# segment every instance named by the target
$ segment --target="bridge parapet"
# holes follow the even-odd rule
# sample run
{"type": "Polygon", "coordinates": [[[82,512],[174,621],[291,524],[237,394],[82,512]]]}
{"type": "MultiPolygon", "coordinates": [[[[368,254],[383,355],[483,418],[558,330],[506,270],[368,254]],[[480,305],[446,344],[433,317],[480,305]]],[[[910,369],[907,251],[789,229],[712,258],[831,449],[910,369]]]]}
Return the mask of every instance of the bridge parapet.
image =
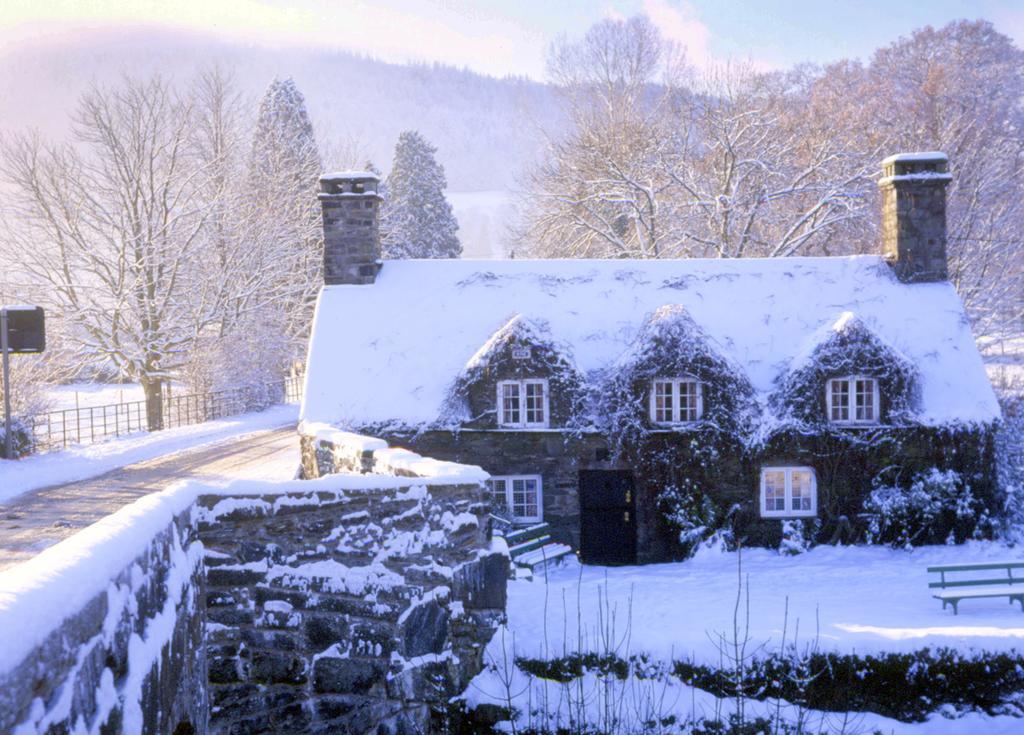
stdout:
{"type": "Polygon", "coordinates": [[[482,664],[482,652],[504,610],[507,558],[501,542],[491,543],[487,522],[489,506],[481,471],[378,446],[372,468],[389,474],[332,474],[316,480],[278,483],[241,481],[220,488],[191,483],[142,499],[96,525],[116,519],[121,535],[96,535],[83,547],[79,534],[0,576],[0,653],[0,686],[5,685],[0,730],[46,731],[45,726],[107,723],[109,732],[173,733],[362,731],[379,726],[427,731],[450,697],[462,690],[482,664]],[[64,609],[37,622],[32,638],[20,640],[15,622],[39,604],[50,610],[64,600],[64,609]],[[40,584],[17,584],[29,564],[40,584]]]}

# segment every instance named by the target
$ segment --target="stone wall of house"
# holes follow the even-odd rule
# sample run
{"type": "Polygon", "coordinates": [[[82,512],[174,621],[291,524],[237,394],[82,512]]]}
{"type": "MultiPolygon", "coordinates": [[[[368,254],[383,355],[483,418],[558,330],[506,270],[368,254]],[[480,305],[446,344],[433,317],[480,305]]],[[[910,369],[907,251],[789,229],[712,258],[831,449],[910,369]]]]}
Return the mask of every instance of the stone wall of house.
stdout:
{"type": "Polygon", "coordinates": [[[364,470],[379,473],[362,477],[328,477],[316,483],[317,489],[262,497],[201,497],[200,536],[207,550],[207,631],[212,733],[429,732],[435,730],[449,699],[462,691],[483,665],[483,652],[504,611],[508,558],[503,544],[492,546],[488,523],[489,504],[478,467],[460,474],[458,466],[383,447],[383,443],[347,435],[348,442],[316,441],[320,461],[309,437],[303,440],[307,477],[364,470]]]}
{"type": "MultiPolygon", "coordinates": [[[[0,663],[0,733],[59,733],[63,732],[156,733],[179,735],[206,731],[207,699],[205,654],[203,646],[203,558],[189,510],[184,512],[152,537],[145,551],[116,573],[102,591],[67,612],[67,617],[24,657],[9,669],[10,660],[0,663]]],[[[108,554],[119,539],[112,539],[76,560],[80,568],[52,576],[49,589],[22,589],[20,599],[9,601],[4,612],[14,618],[18,608],[35,619],[47,612],[37,608],[47,596],[51,605],[70,605],[76,596],[72,584],[93,582],[83,577],[95,571],[91,563],[108,554]]],[[[9,653],[16,639],[31,635],[37,620],[10,621],[4,618],[4,630],[0,631],[0,650],[9,653]]]]}
{"type": "Polygon", "coordinates": [[[544,520],[551,525],[554,539],[580,547],[579,470],[624,469],[633,471],[637,494],[637,559],[642,563],[668,560],[679,554],[674,531],[667,523],[657,501],[663,487],[688,479],[698,484],[723,511],[731,513],[731,522],[746,545],[777,546],[781,538],[782,521],[759,517],[760,468],[768,464],[810,466],[816,470],[819,496],[818,541],[852,541],[857,529],[857,516],[877,474],[897,468],[905,481],[932,467],[957,470],[991,509],[1000,507],[993,478],[993,448],[991,431],[983,426],[954,429],[915,427],[871,429],[806,434],[796,431],[779,433],[756,451],[742,446],[707,447],[705,439],[690,432],[652,431],[629,455],[610,459],[608,438],[598,433],[574,434],[557,432],[436,430],[386,436],[388,441],[442,460],[478,464],[491,474],[538,474],[542,475],[544,520]]]}

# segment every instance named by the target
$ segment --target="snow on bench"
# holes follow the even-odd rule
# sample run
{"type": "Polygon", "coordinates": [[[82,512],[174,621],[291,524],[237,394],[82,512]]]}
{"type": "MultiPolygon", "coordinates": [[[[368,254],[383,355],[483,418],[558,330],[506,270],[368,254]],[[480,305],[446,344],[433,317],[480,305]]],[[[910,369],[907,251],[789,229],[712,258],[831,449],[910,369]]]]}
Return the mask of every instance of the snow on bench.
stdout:
{"type": "Polygon", "coordinates": [[[944,610],[948,604],[953,606],[954,615],[958,614],[958,603],[965,599],[974,599],[1006,597],[1011,605],[1014,601],[1019,602],[1024,613],[1024,576],[1014,576],[1014,570],[1024,569],[1024,561],[998,562],[932,566],[927,568],[928,573],[939,573],[940,581],[928,583],[930,589],[942,589],[932,596],[942,601],[944,610]],[[1005,576],[984,573],[1004,570],[1005,576]],[[954,579],[947,579],[947,575],[952,575],[954,579]]]}

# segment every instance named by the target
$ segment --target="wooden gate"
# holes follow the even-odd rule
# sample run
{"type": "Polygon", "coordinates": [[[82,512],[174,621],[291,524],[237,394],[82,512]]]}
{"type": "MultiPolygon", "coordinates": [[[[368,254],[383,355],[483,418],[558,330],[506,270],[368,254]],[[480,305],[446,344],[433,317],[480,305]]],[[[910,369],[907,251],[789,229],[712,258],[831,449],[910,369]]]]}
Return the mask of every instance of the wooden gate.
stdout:
{"type": "Polygon", "coordinates": [[[581,511],[581,533],[580,556],[583,563],[605,565],[623,565],[636,563],[636,523],[634,482],[632,473],[628,471],[585,470],[579,472],[579,492],[581,511]]]}

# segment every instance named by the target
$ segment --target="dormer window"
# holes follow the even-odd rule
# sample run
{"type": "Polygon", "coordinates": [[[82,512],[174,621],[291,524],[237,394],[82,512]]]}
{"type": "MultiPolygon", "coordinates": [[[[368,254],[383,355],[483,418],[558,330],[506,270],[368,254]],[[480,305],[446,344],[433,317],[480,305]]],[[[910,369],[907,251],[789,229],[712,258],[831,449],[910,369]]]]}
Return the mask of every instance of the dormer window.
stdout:
{"type": "Polygon", "coordinates": [[[874,424],[879,422],[879,396],[877,379],[857,375],[830,379],[826,386],[826,397],[828,416],[831,423],[844,424],[874,424]]]}
{"type": "Polygon", "coordinates": [[[703,415],[702,384],[694,378],[678,378],[676,379],[656,379],[652,381],[650,397],[650,416],[652,423],[660,425],[676,425],[697,422],[703,415]]]}
{"type": "Polygon", "coordinates": [[[498,425],[508,428],[547,428],[549,424],[548,395],[548,381],[543,379],[499,381],[497,388],[498,425]]]}

